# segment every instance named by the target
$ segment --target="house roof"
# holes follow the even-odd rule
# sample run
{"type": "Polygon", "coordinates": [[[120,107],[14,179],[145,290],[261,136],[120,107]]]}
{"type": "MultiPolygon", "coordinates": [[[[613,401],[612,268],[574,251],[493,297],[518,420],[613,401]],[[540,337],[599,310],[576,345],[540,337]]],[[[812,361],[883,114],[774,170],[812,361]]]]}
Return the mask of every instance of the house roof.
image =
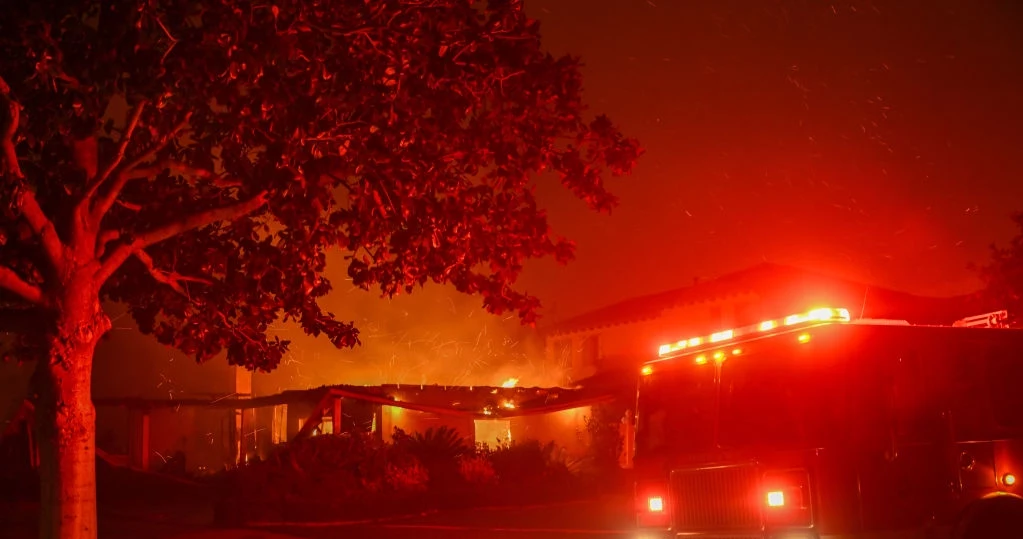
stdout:
{"type": "Polygon", "coordinates": [[[654,319],[669,309],[748,294],[763,296],[779,293],[796,285],[808,288],[816,286],[845,292],[849,296],[853,291],[865,298],[862,316],[872,318],[900,318],[915,323],[950,323],[962,317],[983,312],[986,307],[978,295],[968,295],[945,298],[923,297],[800,268],[772,263],[762,263],[757,266],[685,287],[629,299],[576,316],[550,326],[545,332],[549,335],[573,333],[654,319]]]}
{"type": "Polygon", "coordinates": [[[469,417],[477,419],[506,418],[547,413],[589,405],[610,400],[620,388],[601,385],[580,384],[573,388],[516,387],[512,388],[479,386],[399,385],[365,386],[337,385],[298,390],[288,390],[277,394],[252,398],[188,399],[107,398],[94,400],[97,406],[120,406],[140,409],[175,408],[180,406],[228,409],[248,409],[302,402],[313,404],[329,396],[348,398],[383,405],[444,415],[469,417]]]}

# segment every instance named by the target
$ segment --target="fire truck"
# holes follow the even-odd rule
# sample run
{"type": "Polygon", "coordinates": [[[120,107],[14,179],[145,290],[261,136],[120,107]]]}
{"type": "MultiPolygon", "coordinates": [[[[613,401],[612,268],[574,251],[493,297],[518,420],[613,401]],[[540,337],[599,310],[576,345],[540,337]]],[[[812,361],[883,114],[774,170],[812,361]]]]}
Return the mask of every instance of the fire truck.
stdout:
{"type": "Polygon", "coordinates": [[[1023,330],[1004,327],[1005,311],[971,318],[951,326],[922,326],[894,320],[851,319],[847,308],[818,308],[799,314],[662,345],[656,358],[642,365],[636,412],[634,467],[638,537],[701,537],[727,539],[921,538],[978,539],[1023,538],[1023,444],[1023,330]]]}

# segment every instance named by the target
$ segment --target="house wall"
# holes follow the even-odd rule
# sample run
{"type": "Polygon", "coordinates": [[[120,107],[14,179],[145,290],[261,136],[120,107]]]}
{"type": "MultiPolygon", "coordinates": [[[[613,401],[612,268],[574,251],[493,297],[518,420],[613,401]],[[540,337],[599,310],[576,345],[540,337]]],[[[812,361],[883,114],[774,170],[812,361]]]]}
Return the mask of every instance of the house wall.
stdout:
{"type": "Polygon", "coordinates": [[[715,301],[682,306],[664,311],[657,318],[582,331],[550,335],[545,340],[545,350],[549,361],[558,361],[568,366],[566,379],[561,383],[569,383],[589,377],[605,370],[625,368],[638,368],[645,361],[654,357],[659,346],[667,342],[733,327],[745,319],[761,320],[763,309],[760,303],[761,297],[753,294],[743,294],[715,301]]]}
{"type": "MultiPolygon", "coordinates": [[[[251,393],[251,377],[220,360],[201,365],[135,331],[113,332],[97,352],[93,380],[94,395],[97,399],[116,398],[133,398],[158,400],[190,398],[214,398],[251,393]],[[129,348],[139,351],[129,357],[121,350],[129,348]]],[[[199,411],[190,407],[149,410],[149,432],[146,456],[136,455],[133,465],[148,463],[148,468],[156,469],[177,450],[185,452],[187,470],[193,472],[221,469],[225,464],[233,463],[240,450],[238,424],[253,421],[225,409],[199,411]]],[[[128,455],[141,420],[124,406],[97,406],[97,447],[115,455],[128,455]]],[[[137,449],[144,445],[135,440],[137,449]]]]}
{"type": "Polygon", "coordinates": [[[209,472],[218,471],[233,464],[235,447],[233,443],[233,414],[231,410],[190,407],[179,408],[158,408],[150,412],[149,432],[150,468],[159,471],[165,460],[171,458],[178,450],[185,455],[185,467],[190,472],[209,472]]]}
{"type": "Polygon", "coordinates": [[[475,435],[475,426],[472,418],[447,416],[389,406],[381,406],[381,420],[382,438],[389,443],[393,440],[394,428],[399,428],[410,434],[414,432],[424,433],[431,428],[449,427],[457,432],[470,443],[474,443],[475,435]]]}
{"type": "Polygon", "coordinates": [[[585,454],[587,450],[585,420],[591,413],[591,407],[581,407],[547,414],[517,417],[510,420],[510,426],[513,441],[537,440],[543,443],[553,441],[561,452],[570,457],[579,457],[585,454]]]}

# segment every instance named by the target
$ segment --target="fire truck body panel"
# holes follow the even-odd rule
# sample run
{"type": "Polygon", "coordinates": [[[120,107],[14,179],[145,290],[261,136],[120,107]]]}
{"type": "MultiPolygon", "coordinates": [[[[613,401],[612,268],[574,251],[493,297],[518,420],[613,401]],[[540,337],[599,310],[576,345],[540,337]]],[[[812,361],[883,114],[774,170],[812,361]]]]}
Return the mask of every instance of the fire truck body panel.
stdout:
{"type": "Polygon", "coordinates": [[[670,531],[671,535],[713,537],[925,537],[952,537],[978,508],[1011,501],[1023,507],[1015,477],[1023,472],[1023,343],[1023,330],[809,320],[778,331],[705,339],[698,345],[667,353],[645,365],[638,395],[635,465],[638,525],[644,529],[670,531]]]}

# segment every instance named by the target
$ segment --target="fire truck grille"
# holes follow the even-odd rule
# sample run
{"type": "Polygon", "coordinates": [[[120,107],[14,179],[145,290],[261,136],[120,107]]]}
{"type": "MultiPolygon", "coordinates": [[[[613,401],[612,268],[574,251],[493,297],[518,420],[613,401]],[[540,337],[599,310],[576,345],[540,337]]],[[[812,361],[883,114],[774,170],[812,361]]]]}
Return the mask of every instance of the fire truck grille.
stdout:
{"type": "Polygon", "coordinates": [[[692,531],[742,530],[746,531],[759,530],[761,526],[761,516],[757,493],[758,483],[756,469],[750,465],[684,470],[676,470],[671,473],[670,482],[674,529],[681,532],[692,531]]]}

